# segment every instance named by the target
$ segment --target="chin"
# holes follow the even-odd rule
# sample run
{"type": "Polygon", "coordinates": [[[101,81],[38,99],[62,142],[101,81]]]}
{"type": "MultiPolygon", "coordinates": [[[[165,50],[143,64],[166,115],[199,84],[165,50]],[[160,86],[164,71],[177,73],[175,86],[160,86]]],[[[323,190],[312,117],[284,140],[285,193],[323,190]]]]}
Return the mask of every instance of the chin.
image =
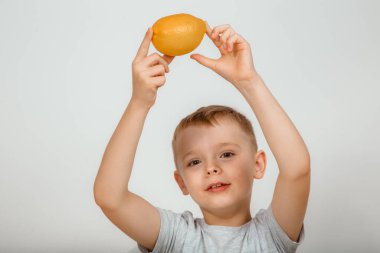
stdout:
{"type": "Polygon", "coordinates": [[[206,202],[204,205],[204,209],[209,210],[213,212],[219,212],[222,210],[226,210],[232,208],[232,209],[236,207],[239,204],[235,201],[227,198],[223,199],[214,199],[206,201],[206,202]]]}

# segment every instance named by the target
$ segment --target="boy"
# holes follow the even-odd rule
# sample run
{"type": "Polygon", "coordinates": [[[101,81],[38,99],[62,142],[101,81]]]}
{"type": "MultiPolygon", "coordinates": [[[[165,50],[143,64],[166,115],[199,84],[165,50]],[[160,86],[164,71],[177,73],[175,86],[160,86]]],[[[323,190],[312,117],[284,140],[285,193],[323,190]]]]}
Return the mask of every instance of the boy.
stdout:
{"type": "Polygon", "coordinates": [[[109,219],[124,232],[138,243],[139,250],[145,252],[294,252],[304,239],[303,221],[305,216],[310,186],[310,158],[307,148],[294,125],[272,95],[255,69],[249,44],[228,25],[218,26],[211,30],[207,23],[207,35],[221,52],[221,57],[216,60],[196,54],[191,55],[191,58],[222,76],[238,89],[249,104],[256,116],[279,167],[279,173],[272,201],[267,209],[261,209],[253,219],[250,213],[250,205],[253,180],[263,178],[266,165],[266,157],[263,151],[258,151],[255,136],[250,122],[241,114],[229,107],[221,106],[202,107],[181,121],[175,131],[172,144],[176,169],[173,175],[183,194],[188,195],[199,205],[204,217],[194,219],[190,211],[186,211],[181,214],[153,206],[144,199],[128,190],[128,183],[138,142],[146,116],[155,101],[158,88],[165,84],[165,73],[169,72],[168,66],[174,57],[155,54],[147,55],[153,31],[149,28],[132,64],[133,80],[133,90],[131,99],[106,149],[94,186],[95,200],[109,219]]]}

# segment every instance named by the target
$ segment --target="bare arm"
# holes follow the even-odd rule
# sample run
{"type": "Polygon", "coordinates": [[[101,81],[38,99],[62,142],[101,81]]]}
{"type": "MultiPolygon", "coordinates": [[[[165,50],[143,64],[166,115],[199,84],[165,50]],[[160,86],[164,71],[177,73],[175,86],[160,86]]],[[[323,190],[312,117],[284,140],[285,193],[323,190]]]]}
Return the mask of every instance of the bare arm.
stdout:
{"type": "Polygon", "coordinates": [[[152,205],[141,197],[129,191],[128,185],[133,165],[135,155],[137,147],[148,112],[155,102],[158,88],[165,84],[165,73],[169,71],[168,65],[175,57],[161,56],[156,53],[147,56],[148,51],[153,31],[148,30],[136,56],[132,64],[133,84],[133,93],[130,101],[105,150],[101,164],[96,178],[94,184],[94,194],[95,200],[107,217],[119,228],[130,237],[142,245],[149,249],[153,249],[159,234],[160,226],[160,218],[158,210],[152,205]]]}
{"type": "Polygon", "coordinates": [[[292,122],[268,89],[259,75],[248,85],[242,85],[240,90],[242,94],[246,99],[256,116],[271,150],[274,155],[279,167],[279,173],[272,201],[272,208],[273,214],[280,225],[294,242],[298,239],[306,211],[310,187],[310,157],[306,146],[296,128],[292,122]]]}
{"type": "Polygon", "coordinates": [[[141,135],[144,123],[149,109],[131,100],[126,109],[119,123],[108,144],[102,160],[100,168],[94,184],[94,193],[96,202],[108,218],[121,230],[134,240],[151,249],[153,248],[157,239],[160,227],[160,219],[158,211],[148,202],[139,196],[129,191],[128,184],[139,139],[141,135]]]}
{"type": "Polygon", "coordinates": [[[94,193],[97,204],[105,206],[114,206],[118,205],[128,192],[128,184],[132,169],[138,143],[141,135],[145,120],[149,111],[149,108],[140,105],[132,100],[131,100],[128,105],[107,146],[102,159],[101,163],[94,185],[94,193]]]}

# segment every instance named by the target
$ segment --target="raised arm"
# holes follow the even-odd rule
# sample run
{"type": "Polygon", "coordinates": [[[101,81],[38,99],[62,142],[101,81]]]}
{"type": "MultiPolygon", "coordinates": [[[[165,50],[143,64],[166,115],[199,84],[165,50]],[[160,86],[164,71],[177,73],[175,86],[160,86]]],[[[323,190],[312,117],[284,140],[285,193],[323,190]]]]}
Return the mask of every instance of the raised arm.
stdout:
{"type": "Polygon", "coordinates": [[[152,250],[159,235],[160,223],[160,217],[157,209],[144,199],[129,191],[128,184],[130,177],[137,147],[148,112],[155,102],[157,91],[165,82],[165,73],[169,70],[168,65],[173,58],[166,56],[159,56],[156,52],[147,57],[148,50],[152,35],[152,31],[148,30],[132,65],[133,79],[133,93],[129,103],[107,146],[96,178],[94,184],[94,195],[96,203],[99,205],[107,217],[119,228],[130,237],[142,245],[152,250]]]}
{"type": "Polygon", "coordinates": [[[133,165],[136,150],[149,109],[140,105],[131,99],[121,118],[105,150],[94,185],[94,194],[96,203],[102,206],[115,207],[120,204],[129,190],[128,185],[133,165]]]}
{"type": "Polygon", "coordinates": [[[261,78],[257,76],[250,85],[242,86],[240,91],[246,99],[256,116],[270,148],[277,162],[279,169],[279,173],[276,184],[272,201],[272,211],[277,221],[282,228],[293,241],[297,241],[299,237],[307,207],[308,198],[310,189],[310,157],[307,148],[295,126],[268,89],[261,78]]]}
{"type": "Polygon", "coordinates": [[[160,219],[158,211],[149,202],[129,191],[128,186],[136,150],[143,127],[145,119],[148,113],[149,109],[142,106],[131,100],[126,109],[120,121],[107,146],[94,184],[94,194],[96,203],[100,206],[105,215],[120,229],[130,237],[145,246],[153,248],[159,232],[160,224],[160,219]]]}

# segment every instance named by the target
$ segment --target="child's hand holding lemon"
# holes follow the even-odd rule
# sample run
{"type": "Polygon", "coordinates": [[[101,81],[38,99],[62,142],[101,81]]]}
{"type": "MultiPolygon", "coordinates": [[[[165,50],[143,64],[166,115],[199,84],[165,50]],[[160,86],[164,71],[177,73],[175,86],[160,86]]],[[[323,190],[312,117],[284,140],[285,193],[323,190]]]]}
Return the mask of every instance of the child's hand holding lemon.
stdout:
{"type": "Polygon", "coordinates": [[[213,59],[197,54],[192,54],[190,57],[205,66],[211,69],[233,84],[238,89],[243,88],[244,85],[249,85],[258,75],[254,67],[251,50],[249,43],[232,29],[230,25],[224,25],[218,26],[213,29],[211,29],[207,23],[207,35],[213,42],[215,46],[219,49],[221,56],[219,59],[213,59]]]}
{"type": "Polygon", "coordinates": [[[149,108],[154,105],[156,98],[158,88],[162,86],[166,82],[165,73],[169,73],[169,66],[170,62],[174,59],[174,56],[170,56],[166,55],[161,56],[156,53],[147,56],[150,44],[152,38],[153,32],[151,28],[149,28],[145,35],[144,39],[141,44],[135,58],[132,63],[132,74],[133,90],[131,100],[138,103],[142,106],[149,108]]]}

